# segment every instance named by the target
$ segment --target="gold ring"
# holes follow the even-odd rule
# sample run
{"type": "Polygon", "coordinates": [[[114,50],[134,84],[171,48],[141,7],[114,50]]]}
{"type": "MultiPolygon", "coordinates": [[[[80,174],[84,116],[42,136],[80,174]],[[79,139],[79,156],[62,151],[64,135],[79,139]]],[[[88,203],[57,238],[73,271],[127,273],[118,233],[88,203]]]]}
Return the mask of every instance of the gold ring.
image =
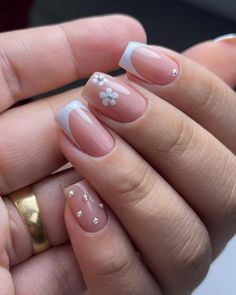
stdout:
{"type": "Polygon", "coordinates": [[[49,247],[49,243],[46,232],[41,221],[40,212],[37,200],[35,195],[32,190],[32,186],[28,186],[24,188],[16,191],[8,195],[8,197],[13,203],[16,207],[31,235],[34,254],[38,254],[48,249],[49,247]]]}

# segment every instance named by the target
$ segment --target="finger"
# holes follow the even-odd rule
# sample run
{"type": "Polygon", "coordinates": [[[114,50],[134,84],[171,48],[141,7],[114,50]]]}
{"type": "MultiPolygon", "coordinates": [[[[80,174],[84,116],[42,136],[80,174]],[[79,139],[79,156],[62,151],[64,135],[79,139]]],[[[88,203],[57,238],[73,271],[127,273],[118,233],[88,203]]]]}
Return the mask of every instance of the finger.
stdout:
{"type": "Polygon", "coordinates": [[[6,269],[0,266],[0,294],[9,295],[14,295],[15,293],[14,285],[12,279],[10,272],[6,269]]]}
{"type": "Polygon", "coordinates": [[[98,192],[103,197],[125,228],[146,263],[151,269],[161,286],[164,294],[189,294],[190,290],[198,284],[205,274],[207,269],[210,255],[210,249],[208,235],[200,220],[177,193],[126,143],[113,133],[113,138],[83,105],[73,102],[63,109],[57,117],[57,121],[71,140],[61,135],[61,144],[62,150],[68,159],[81,174],[92,183],[98,192]],[[71,139],[76,145],[72,144],[71,139]],[[81,151],[76,146],[80,147],[81,151]]]}
{"type": "Polygon", "coordinates": [[[183,55],[197,62],[205,67],[211,71],[218,76],[229,85],[232,86],[236,85],[236,36],[231,35],[233,36],[230,38],[226,36],[222,38],[198,44],[184,51],[183,55]]]}
{"type": "Polygon", "coordinates": [[[1,98],[0,111],[4,110],[17,101],[23,99],[57,88],[80,78],[87,76],[97,68],[107,71],[117,68],[118,60],[123,49],[131,37],[145,42],[145,34],[143,29],[139,23],[130,17],[119,15],[111,15],[109,16],[86,18],[71,22],[56,25],[11,32],[1,34],[0,39],[0,86],[1,98]]]}
{"type": "MultiPolygon", "coordinates": [[[[81,218],[82,226],[80,224],[80,218],[78,214],[80,207],[80,199],[82,195],[76,194],[68,198],[70,209],[67,203],[65,214],[65,219],[71,241],[88,289],[88,294],[118,295],[140,295],[144,294],[151,295],[157,295],[162,293],[150,274],[142,263],[127,236],[119,224],[108,210],[104,208],[100,208],[92,205],[83,211],[81,218]],[[96,215],[97,223],[93,223],[96,215]]],[[[101,201],[93,188],[90,187],[86,181],[81,181],[79,186],[89,191],[89,202],[98,202],[97,206],[101,201]]],[[[67,193],[76,186],[74,185],[67,189],[67,193]]]]}
{"type": "MultiPolygon", "coordinates": [[[[15,287],[15,293],[18,295],[23,295],[27,294],[34,295],[56,295],[80,295],[85,289],[85,287],[81,273],[70,245],[66,244],[58,247],[52,248],[43,253],[39,254],[12,268],[11,271],[15,287]]],[[[4,294],[9,294],[5,293],[1,293],[4,294]]]]}
{"type": "Polygon", "coordinates": [[[13,108],[3,113],[0,117],[0,193],[3,195],[9,193],[38,181],[46,177],[59,168],[66,162],[59,149],[54,114],[58,107],[62,107],[66,102],[64,102],[78,96],[79,90],[73,90],[62,95],[38,101],[15,108],[13,108]]]}
{"type": "MultiPolygon", "coordinates": [[[[64,243],[68,240],[67,232],[64,223],[63,213],[65,204],[63,191],[64,187],[69,185],[82,178],[72,169],[54,175],[49,177],[44,180],[40,181],[32,186],[32,189],[37,199],[40,210],[40,213],[43,225],[47,233],[51,247],[60,245],[64,243]]],[[[4,198],[5,206],[1,208],[1,216],[5,211],[7,217],[5,220],[6,224],[4,228],[8,234],[5,238],[3,248],[7,254],[10,266],[13,266],[24,261],[33,255],[33,250],[31,237],[28,230],[15,206],[13,204],[8,198],[4,198]]]]}
{"type": "Polygon", "coordinates": [[[98,110],[95,114],[100,120],[120,135],[129,143],[158,171],[165,177],[168,181],[186,200],[199,215],[207,226],[211,234],[212,243],[214,254],[218,253],[236,231],[235,206],[235,188],[236,160],[235,155],[206,130],[186,115],[162,99],[138,85],[130,82],[133,89],[118,78],[105,75],[106,82],[103,86],[99,86],[90,79],[84,89],[83,96],[98,110]],[[116,93],[116,104],[109,107],[104,106],[101,101],[100,94],[108,88],[113,88],[112,93],[116,93]]]}
{"type": "Polygon", "coordinates": [[[130,77],[131,80],[135,81],[172,104],[188,115],[209,131],[214,135],[234,152],[236,152],[235,130],[236,118],[236,96],[233,90],[229,88],[226,84],[205,68],[185,57],[166,49],[155,47],[149,47],[144,45],[130,42],[121,60],[120,64],[129,71],[133,73],[130,77]],[[132,60],[132,67],[128,62],[132,60]],[[134,75],[139,76],[136,79],[134,75]],[[140,78],[144,77],[145,81],[140,78]]]}
{"type": "Polygon", "coordinates": [[[3,201],[1,197],[0,198],[0,210],[1,214],[0,223],[0,237],[1,235],[0,244],[0,294],[13,295],[15,294],[14,284],[13,283],[11,275],[9,269],[9,260],[6,249],[7,243],[9,239],[10,234],[8,228],[8,215],[3,201]]]}

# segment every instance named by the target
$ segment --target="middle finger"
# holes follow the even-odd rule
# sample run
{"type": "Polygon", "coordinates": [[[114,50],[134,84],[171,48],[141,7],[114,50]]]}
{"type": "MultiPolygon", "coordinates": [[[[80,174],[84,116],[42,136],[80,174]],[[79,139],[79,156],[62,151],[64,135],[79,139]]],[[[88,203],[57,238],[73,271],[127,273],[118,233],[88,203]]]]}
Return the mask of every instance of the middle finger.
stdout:
{"type": "Polygon", "coordinates": [[[130,82],[129,86],[120,79],[105,75],[105,84],[101,86],[93,82],[93,75],[86,85],[82,94],[99,112],[92,108],[99,119],[120,135],[138,151],[153,166],[165,177],[168,181],[187,201],[197,213],[201,216],[211,233],[215,254],[221,249],[235,231],[236,226],[235,217],[235,189],[236,159],[233,153],[228,149],[206,130],[182,112],[142,87],[130,82]]]}

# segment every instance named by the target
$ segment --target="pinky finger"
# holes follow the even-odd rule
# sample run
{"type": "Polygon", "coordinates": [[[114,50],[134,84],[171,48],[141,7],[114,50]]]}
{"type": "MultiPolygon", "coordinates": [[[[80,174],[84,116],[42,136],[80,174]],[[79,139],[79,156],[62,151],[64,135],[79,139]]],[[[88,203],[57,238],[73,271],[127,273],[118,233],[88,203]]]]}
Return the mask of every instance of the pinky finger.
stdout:
{"type": "Polygon", "coordinates": [[[74,251],[84,277],[88,290],[86,294],[93,295],[97,294],[108,295],[142,295],[160,295],[161,292],[154,279],[142,263],[132,245],[126,234],[113,215],[101,202],[98,196],[92,187],[84,179],[82,181],[67,188],[65,191],[67,198],[67,203],[65,211],[65,220],[74,251]]]}

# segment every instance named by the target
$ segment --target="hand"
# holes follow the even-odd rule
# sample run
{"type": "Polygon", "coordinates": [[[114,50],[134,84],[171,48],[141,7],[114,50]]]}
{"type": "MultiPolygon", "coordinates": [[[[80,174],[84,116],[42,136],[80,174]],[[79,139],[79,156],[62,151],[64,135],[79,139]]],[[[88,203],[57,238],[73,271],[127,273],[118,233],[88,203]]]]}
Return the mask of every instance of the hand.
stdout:
{"type": "Polygon", "coordinates": [[[117,63],[124,48],[131,37],[141,41],[145,41],[145,34],[140,24],[131,18],[116,15],[112,16],[89,18],[57,25],[0,34],[0,77],[1,93],[0,112],[0,195],[7,194],[42,179],[46,179],[32,186],[41,209],[42,221],[47,231],[51,246],[49,250],[37,256],[33,256],[32,242],[29,234],[17,210],[7,198],[0,199],[0,295],[22,294],[26,295],[59,294],[77,294],[83,286],[82,280],[78,279],[80,273],[69,245],[66,231],[63,220],[64,200],[61,189],[62,185],[70,185],[80,179],[77,173],[69,171],[49,178],[45,178],[67,161],[59,150],[54,113],[78,94],[78,89],[53,97],[9,109],[14,103],[32,96],[44,93],[91,74],[98,68],[104,71],[110,71],[117,68],[117,63]]]}
{"type": "MultiPolygon", "coordinates": [[[[32,186],[40,206],[44,225],[47,230],[51,246],[49,250],[33,258],[32,242],[28,232],[17,210],[7,198],[1,199],[0,252],[0,294],[14,295],[14,290],[19,294],[47,294],[49,289],[52,294],[75,294],[84,289],[83,281],[69,245],[67,242],[68,238],[63,221],[64,198],[61,189],[81,179],[75,171],[68,171],[46,178],[49,174],[66,162],[58,146],[53,114],[64,105],[79,95],[81,90],[77,89],[36,102],[26,104],[16,108],[7,109],[14,103],[34,95],[41,94],[64,85],[76,79],[85,77],[95,70],[108,71],[116,68],[122,51],[130,38],[145,42],[145,35],[140,25],[129,17],[113,16],[79,20],[58,26],[51,26],[1,34],[1,108],[0,123],[1,129],[0,144],[1,148],[0,175],[1,195],[6,194],[46,177],[32,186]],[[116,23],[111,32],[107,29],[116,23]],[[94,46],[99,55],[94,55],[94,46]]],[[[207,53],[203,44],[198,52],[193,52],[191,58],[200,58],[202,49],[202,59],[207,53]]],[[[217,46],[222,55],[233,56],[234,50],[217,46]]],[[[220,61],[217,70],[217,74],[222,74],[220,61]]],[[[204,64],[210,67],[208,59],[204,64]]]]}
{"type": "Polygon", "coordinates": [[[129,72],[129,78],[139,84],[100,73],[93,74],[81,95],[88,101],[93,114],[85,106],[73,101],[58,114],[57,121],[67,135],[60,134],[61,147],[65,156],[91,185],[83,181],[66,189],[67,203],[65,218],[70,238],[88,289],[88,294],[189,294],[204,278],[212,261],[222,250],[236,230],[235,205],[236,144],[235,139],[235,105],[236,95],[225,83],[201,66],[170,50],[131,43],[120,63],[129,72]],[[100,207],[101,202],[92,186],[116,215],[100,207]],[[109,131],[101,125],[94,115],[111,130],[109,131]]]}

